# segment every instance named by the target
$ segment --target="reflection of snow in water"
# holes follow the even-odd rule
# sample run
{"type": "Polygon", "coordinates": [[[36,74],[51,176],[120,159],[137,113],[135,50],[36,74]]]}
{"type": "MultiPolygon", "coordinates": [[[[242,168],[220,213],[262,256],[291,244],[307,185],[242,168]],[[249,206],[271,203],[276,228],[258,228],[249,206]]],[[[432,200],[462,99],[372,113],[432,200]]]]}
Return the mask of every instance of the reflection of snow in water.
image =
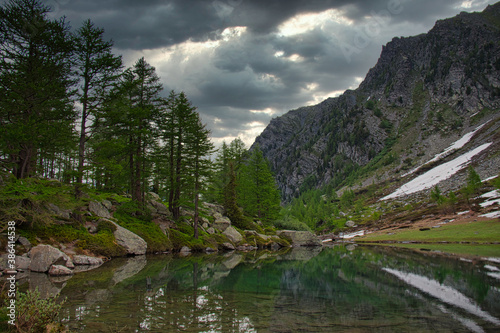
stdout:
{"type": "Polygon", "coordinates": [[[394,275],[403,281],[444,302],[460,308],[472,314],[482,318],[490,322],[500,326],[500,321],[498,318],[494,317],[485,311],[481,310],[479,306],[473,301],[455,289],[447,286],[441,285],[438,281],[429,279],[429,278],[415,274],[402,272],[391,268],[383,268],[383,270],[394,275]]]}
{"type": "Polygon", "coordinates": [[[473,157],[489,147],[493,143],[486,143],[458,157],[451,161],[442,164],[417,177],[404,185],[391,194],[382,198],[381,200],[386,200],[396,198],[405,195],[418,192],[427,189],[431,188],[443,180],[447,179],[468,165],[470,161],[473,157]]]}
{"type": "Polygon", "coordinates": [[[443,305],[439,305],[438,307],[441,311],[450,315],[457,321],[459,322],[470,330],[474,332],[480,333],[485,331],[479,326],[479,325],[472,320],[467,318],[462,317],[450,310],[446,309],[443,305]]]}

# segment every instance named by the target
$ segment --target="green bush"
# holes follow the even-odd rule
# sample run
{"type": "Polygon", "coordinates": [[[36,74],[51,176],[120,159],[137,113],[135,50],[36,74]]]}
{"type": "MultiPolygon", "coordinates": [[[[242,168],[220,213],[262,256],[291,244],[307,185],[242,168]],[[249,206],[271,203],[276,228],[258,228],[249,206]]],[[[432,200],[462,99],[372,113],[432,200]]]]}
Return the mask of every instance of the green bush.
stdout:
{"type": "Polygon", "coordinates": [[[38,289],[34,291],[27,291],[26,293],[18,292],[16,306],[16,328],[18,332],[47,332],[47,325],[52,325],[57,322],[57,318],[64,302],[64,301],[58,303],[55,298],[41,299],[38,289]]]}
{"type": "Polygon", "coordinates": [[[312,231],[311,230],[306,224],[291,216],[288,216],[274,222],[274,226],[279,229],[286,230],[308,231],[312,231]]]}

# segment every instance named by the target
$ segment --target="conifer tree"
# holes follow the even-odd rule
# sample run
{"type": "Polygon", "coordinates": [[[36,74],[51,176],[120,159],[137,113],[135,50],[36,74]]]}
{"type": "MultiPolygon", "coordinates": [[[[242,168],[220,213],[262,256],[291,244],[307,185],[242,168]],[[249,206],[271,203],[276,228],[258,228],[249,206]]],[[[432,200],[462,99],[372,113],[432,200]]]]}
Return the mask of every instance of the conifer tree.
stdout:
{"type": "Polygon", "coordinates": [[[87,131],[89,120],[93,121],[97,114],[98,108],[101,107],[113,83],[117,80],[118,74],[122,66],[122,62],[121,57],[114,56],[112,53],[113,42],[103,40],[104,30],[96,27],[90,20],[86,20],[80,29],[78,29],[75,38],[75,46],[76,60],[75,62],[76,72],[80,80],[78,92],[79,100],[82,106],[81,117],[79,145],[78,173],[77,178],[77,194],[79,193],[79,189],[78,185],[82,184],[85,160],[85,149],[86,143],[89,138],[87,131]]]}
{"type": "Polygon", "coordinates": [[[270,168],[259,147],[257,146],[251,152],[251,154],[242,167],[239,190],[239,204],[243,207],[245,214],[267,221],[272,221],[278,217],[280,208],[280,199],[279,192],[276,185],[275,180],[270,170],[270,168]]]}
{"type": "Polygon", "coordinates": [[[37,161],[42,158],[55,158],[55,154],[73,145],[73,126],[76,116],[71,99],[73,82],[71,78],[71,62],[73,47],[68,26],[63,18],[56,20],[49,19],[50,8],[38,0],[10,0],[0,8],[0,157],[7,168],[18,178],[24,178],[32,176],[36,173],[37,161]]]}

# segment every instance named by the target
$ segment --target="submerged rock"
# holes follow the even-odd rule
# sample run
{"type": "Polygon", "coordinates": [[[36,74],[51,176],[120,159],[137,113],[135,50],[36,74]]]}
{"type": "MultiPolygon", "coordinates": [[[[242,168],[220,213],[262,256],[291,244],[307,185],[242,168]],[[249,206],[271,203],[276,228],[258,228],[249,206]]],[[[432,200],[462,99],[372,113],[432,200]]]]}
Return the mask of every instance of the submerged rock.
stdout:
{"type": "Polygon", "coordinates": [[[93,257],[82,255],[77,255],[73,256],[73,263],[76,265],[99,265],[103,264],[103,260],[101,258],[93,257]]]}
{"type": "Polygon", "coordinates": [[[72,270],[64,266],[60,265],[52,265],[49,270],[48,273],[49,275],[54,276],[61,276],[72,275],[74,274],[72,270]]]}

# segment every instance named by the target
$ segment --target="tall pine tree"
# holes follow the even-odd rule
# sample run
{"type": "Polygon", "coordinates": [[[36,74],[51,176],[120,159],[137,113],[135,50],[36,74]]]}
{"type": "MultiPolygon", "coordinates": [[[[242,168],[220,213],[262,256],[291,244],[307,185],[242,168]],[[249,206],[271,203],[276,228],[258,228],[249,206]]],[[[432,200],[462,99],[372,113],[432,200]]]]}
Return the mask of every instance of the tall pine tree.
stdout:
{"type": "Polygon", "coordinates": [[[68,27],[64,19],[53,20],[48,17],[50,8],[38,0],[12,0],[0,8],[0,157],[4,165],[11,169],[16,178],[26,178],[35,174],[38,159],[42,156],[46,158],[54,158],[58,151],[64,150],[75,143],[71,139],[74,135],[73,126],[76,116],[71,98],[73,82],[71,76],[71,62],[73,51],[73,46],[68,27]]]}
{"type": "Polygon", "coordinates": [[[78,92],[79,100],[82,106],[79,144],[77,184],[77,194],[79,194],[80,190],[78,185],[82,185],[85,161],[85,149],[89,136],[87,129],[95,119],[97,115],[98,108],[102,107],[104,101],[117,78],[122,65],[121,57],[114,56],[112,53],[113,42],[103,40],[104,30],[96,27],[90,20],[86,20],[80,29],[78,29],[75,38],[75,48],[76,58],[75,65],[77,74],[80,80],[78,92]]]}

